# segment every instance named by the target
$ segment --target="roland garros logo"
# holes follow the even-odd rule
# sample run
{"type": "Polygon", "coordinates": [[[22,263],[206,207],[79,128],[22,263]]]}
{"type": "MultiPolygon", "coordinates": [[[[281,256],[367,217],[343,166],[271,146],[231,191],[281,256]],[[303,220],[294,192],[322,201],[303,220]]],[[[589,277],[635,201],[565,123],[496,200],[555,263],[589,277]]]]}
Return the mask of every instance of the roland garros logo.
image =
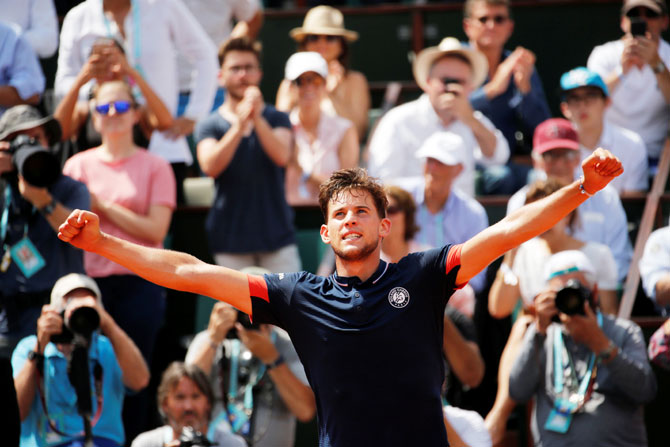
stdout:
{"type": "Polygon", "coordinates": [[[405,288],[401,287],[394,287],[389,293],[388,298],[389,302],[393,307],[398,308],[402,308],[406,307],[409,302],[410,296],[408,292],[405,288]]]}

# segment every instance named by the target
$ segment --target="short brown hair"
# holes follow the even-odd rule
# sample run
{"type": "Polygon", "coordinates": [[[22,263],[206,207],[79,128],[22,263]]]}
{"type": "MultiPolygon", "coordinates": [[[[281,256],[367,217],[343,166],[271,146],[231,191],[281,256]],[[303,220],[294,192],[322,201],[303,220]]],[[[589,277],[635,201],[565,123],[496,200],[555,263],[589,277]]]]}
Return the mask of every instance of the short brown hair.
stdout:
{"type": "Polygon", "coordinates": [[[319,194],[319,203],[322,214],[326,223],[328,222],[328,206],[330,201],[337,198],[340,194],[354,190],[361,190],[369,193],[372,198],[378,214],[380,218],[386,217],[386,209],[388,205],[388,201],[384,190],[380,183],[374,178],[369,176],[365,170],[357,167],[358,168],[343,169],[336,171],[330,176],[329,180],[320,185],[319,194]]]}
{"type": "Polygon", "coordinates": [[[399,208],[404,215],[405,221],[405,229],[404,240],[407,241],[412,240],[420,228],[416,223],[415,215],[417,207],[410,193],[400,187],[394,185],[385,187],[386,194],[397,202],[399,208]]]}
{"type": "Polygon", "coordinates": [[[468,19],[471,15],[475,4],[480,3],[484,3],[489,6],[506,6],[509,12],[510,6],[510,0],[466,0],[464,4],[464,17],[468,19]]]}
{"type": "Polygon", "coordinates": [[[133,107],[137,107],[137,102],[135,97],[133,93],[133,89],[127,81],[120,79],[105,81],[101,83],[95,83],[92,88],[90,94],[90,99],[96,99],[99,92],[102,87],[112,84],[117,84],[121,86],[123,90],[127,92],[131,100],[130,102],[133,107]]]}
{"type": "MultiPolygon", "coordinates": [[[[550,177],[543,180],[538,180],[531,184],[526,194],[526,203],[534,202],[550,195],[569,184],[554,177],[550,177]]],[[[568,226],[573,230],[578,221],[578,211],[576,209],[569,214],[568,226]]]]}
{"type": "Polygon", "coordinates": [[[189,364],[175,361],[171,363],[163,373],[161,379],[157,392],[157,401],[160,414],[165,418],[162,408],[164,402],[169,394],[183,377],[186,377],[192,381],[205,396],[210,405],[210,411],[208,415],[208,423],[211,419],[211,411],[215,400],[213,391],[207,375],[197,366],[193,364],[189,364]]]}
{"type": "Polygon", "coordinates": [[[219,48],[218,54],[219,66],[222,66],[228,53],[232,51],[246,52],[253,53],[260,65],[261,57],[261,46],[260,42],[252,40],[246,37],[238,37],[236,38],[231,38],[221,44],[219,48]]]}

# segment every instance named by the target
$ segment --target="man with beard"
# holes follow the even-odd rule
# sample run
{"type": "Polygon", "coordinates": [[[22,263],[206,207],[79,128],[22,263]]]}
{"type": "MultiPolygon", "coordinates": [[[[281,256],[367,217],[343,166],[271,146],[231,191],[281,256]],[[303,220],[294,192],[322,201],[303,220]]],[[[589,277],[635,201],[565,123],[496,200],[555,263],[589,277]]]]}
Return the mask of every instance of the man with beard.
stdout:
{"type": "Polygon", "coordinates": [[[202,171],[215,179],[216,197],[206,222],[210,250],[217,264],[236,269],[258,265],[273,272],[301,270],[293,225],[293,214],[285,199],[284,186],[285,167],[290,158],[292,134],[288,115],[278,111],[272,106],[264,103],[258,85],[262,76],[258,44],[245,38],[233,38],[224,43],[219,50],[220,71],[218,77],[220,84],[227,92],[224,103],[196,128],[197,155],[202,171]]]}
{"type": "Polygon", "coordinates": [[[139,246],[100,232],[98,216],[86,211],[74,211],[60,229],[59,238],[76,246],[102,255],[161,285],[217,298],[252,316],[255,323],[268,323],[280,326],[288,332],[304,367],[317,401],[320,447],[405,446],[442,447],[448,444],[442,413],[440,392],[444,376],[442,345],[444,309],[449,296],[506,251],[547,230],[622,172],[621,162],[606,151],[599,148],[583,164],[583,177],[544,199],[531,203],[463,243],[410,254],[394,265],[380,260],[381,242],[390,232],[391,222],[386,216],[387,199],[383,187],[359,168],[336,171],[320,188],[319,202],[325,221],[320,230],[322,241],[331,246],[336,255],[336,273],[324,278],[307,272],[271,274],[258,276],[207,264],[190,255],[139,246]]]}
{"type": "MultiPolygon", "coordinates": [[[[159,410],[167,425],[141,434],[133,441],[131,447],[151,447],[180,446],[180,440],[201,434],[220,447],[247,447],[243,439],[219,427],[209,427],[214,396],[207,377],[197,366],[174,361],[164,372],[158,390],[158,404],[159,410]]],[[[196,443],[192,445],[205,445],[196,443]]]]}

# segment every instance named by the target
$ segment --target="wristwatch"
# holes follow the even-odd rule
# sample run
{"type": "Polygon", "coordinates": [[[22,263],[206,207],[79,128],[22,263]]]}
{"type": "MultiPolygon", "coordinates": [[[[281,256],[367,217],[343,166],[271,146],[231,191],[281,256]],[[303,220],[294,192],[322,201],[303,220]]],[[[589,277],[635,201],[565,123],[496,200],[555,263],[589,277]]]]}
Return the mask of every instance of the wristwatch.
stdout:
{"type": "Polygon", "coordinates": [[[666,68],[666,67],[662,60],[659,60],[659,61],[656,65],[652,67],[652,71],[656,74],[659,74],[663,72],[666,68]]]}
{"type": "Polygon", "coordinates": [[[52,214],[54,210],[57,203],[56,199],[52,197],[52,198],[51,202],[46,205],[38,210],[42,215],[48,216],[52,214]]]}
{"type": "Polygon", "coordinates": [[[31,350],[28,354],[28,360],[29,360],[36,363],[39,367],[41,366],[44,360],[44,355],[37,352],[38,351],[31,350]]]}
{"type": "Polygon", "coordinates": [[[608,346],[602,351],[598,353],[596,359],[601,362],[607,362],[614,358],[615,351],[617,350],[617,346],[610,340],[608,346]]]}
{"type": "Polygon", "coordinates": [[[268,364],[265,364],[266,367],[268,371],[273,369],[282,364],[285,363],[285,359],[284,359],[283,355],[280,354],[276,360],[268,364]]]}

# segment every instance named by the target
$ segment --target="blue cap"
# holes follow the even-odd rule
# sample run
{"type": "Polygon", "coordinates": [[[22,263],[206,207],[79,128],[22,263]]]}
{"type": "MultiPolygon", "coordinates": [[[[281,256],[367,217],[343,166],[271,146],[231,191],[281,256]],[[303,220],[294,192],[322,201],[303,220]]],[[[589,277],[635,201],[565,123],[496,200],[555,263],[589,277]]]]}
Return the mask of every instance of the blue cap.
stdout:
{"type": "Polygon", "coordinates": [[[565,73],[561,76],[560,83],[561,90],[564,92],[581,87],[591,86],[599,88],[607,98],[609,95],[608,88],[601,77],[595,72],[585,67],[577,67],[565,73]]]}

